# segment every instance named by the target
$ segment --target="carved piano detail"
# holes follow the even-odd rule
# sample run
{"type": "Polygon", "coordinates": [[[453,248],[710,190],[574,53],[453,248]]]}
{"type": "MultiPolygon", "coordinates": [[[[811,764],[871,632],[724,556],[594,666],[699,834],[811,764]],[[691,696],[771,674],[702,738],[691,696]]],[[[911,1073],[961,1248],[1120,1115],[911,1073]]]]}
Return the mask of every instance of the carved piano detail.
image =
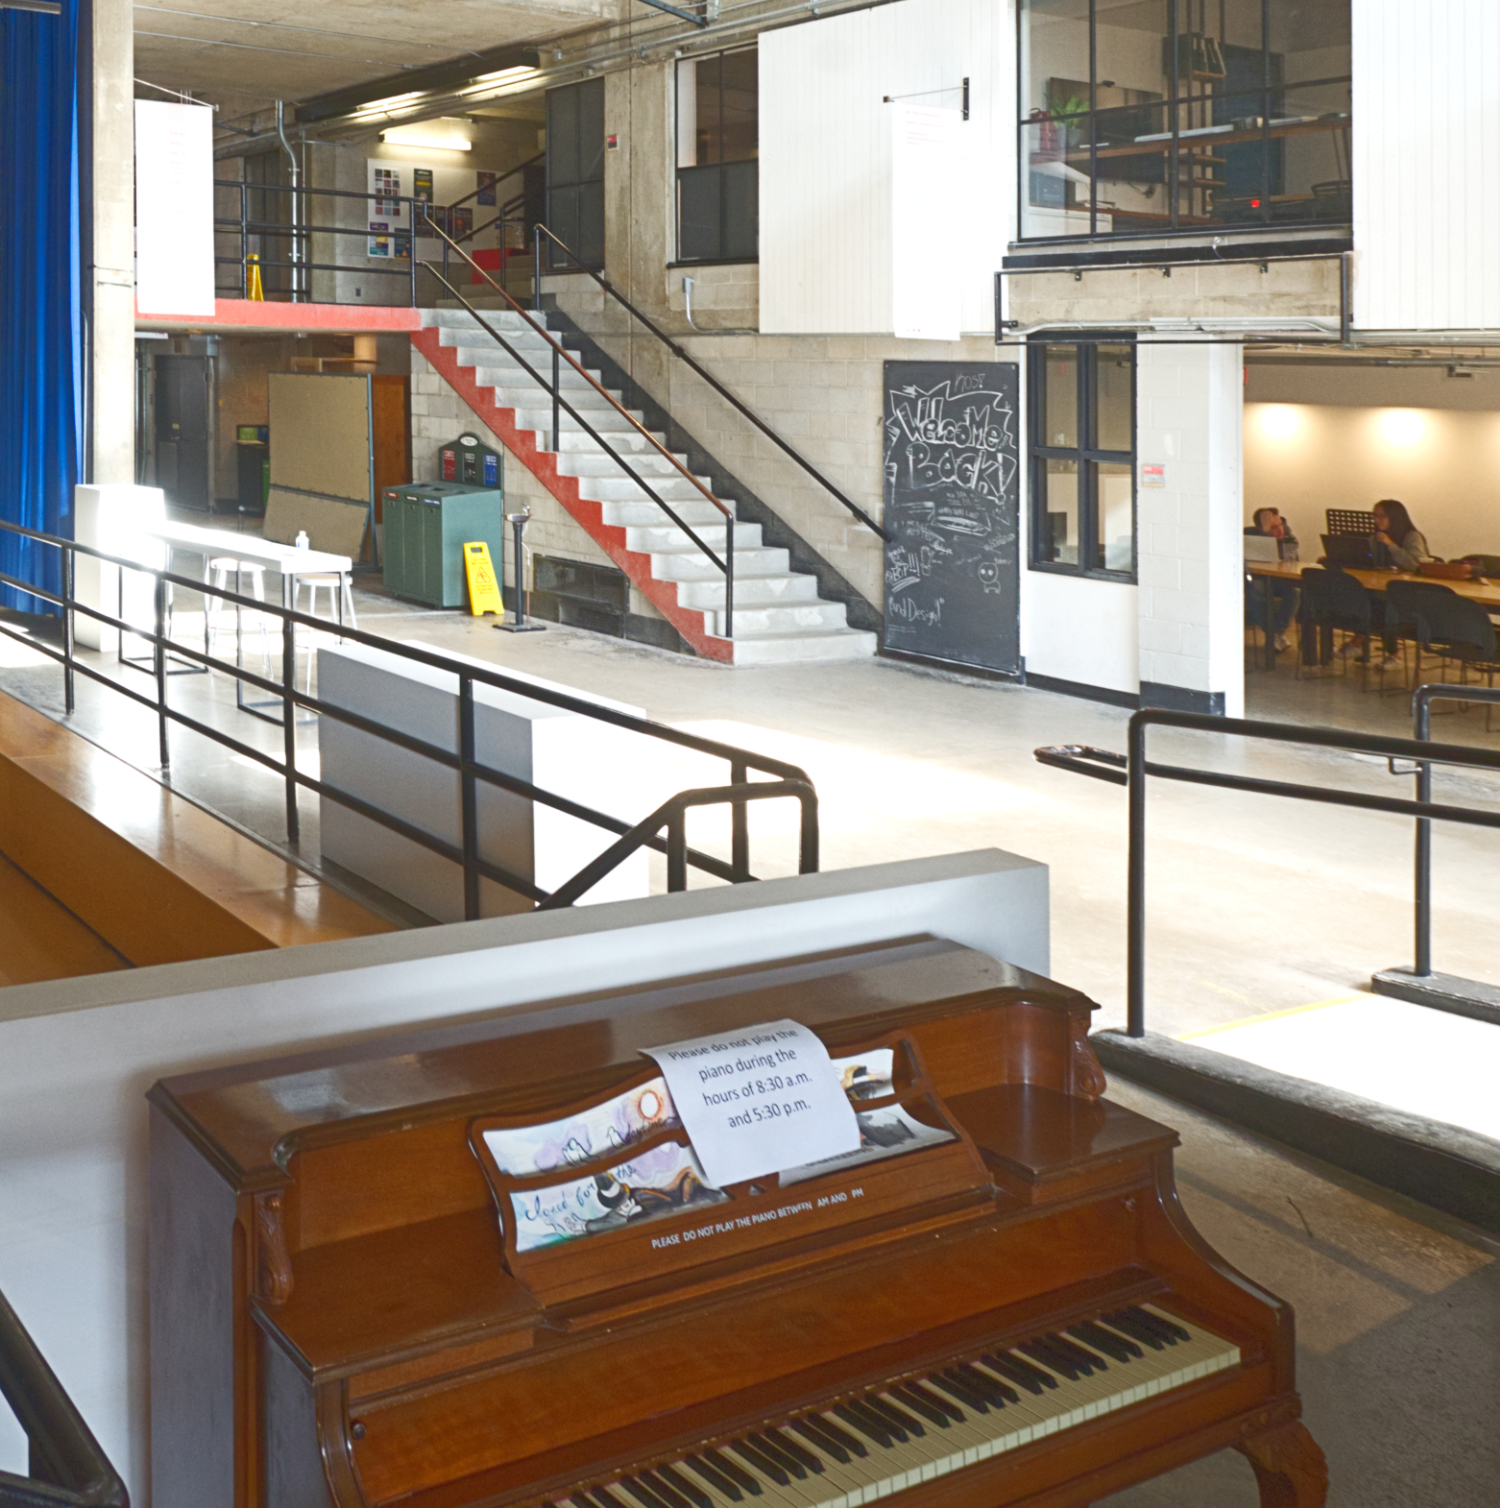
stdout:
{"type": "Polygon", "coordinates": [[[1290,1310],[1225,1265],[1185,1222],[1172,1183],[1174,1132],[1110,1103],[1086,1036],[1091,1003],[1075,992],[948,942],[919,941],[520,1012],[347,1049],[166,1080],[153,1090],[153,1471],[156,1508],[744,1508],[850,1508],[892,1495],[906,1508],[1081,1505],[1227,1445],[1251,1458],[1266,1506],[1323,1503],[1323,1457],[1298,1420],[1290,1310]],[[844,1071],[865,1140],[861,1154],[719,1189],[709,1187],[642,1048],[783,1017],[812,1028],[844,1071]],[[607,1134],[553,1136],[578,1124],[607,1134]]]}

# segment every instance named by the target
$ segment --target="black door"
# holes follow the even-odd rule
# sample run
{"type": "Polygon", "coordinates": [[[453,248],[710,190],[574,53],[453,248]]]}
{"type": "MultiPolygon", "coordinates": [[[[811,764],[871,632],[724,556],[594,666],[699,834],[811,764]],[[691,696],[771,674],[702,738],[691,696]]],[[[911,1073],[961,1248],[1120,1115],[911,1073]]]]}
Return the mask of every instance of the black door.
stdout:
{"type": "Polygon", "coordinates": [[[1011,363],[887,362],[884,368],[884,525],[891,537],[885,548],[885,648],[903,653],[978,666],[1011,675],[1020,672],[1018,593],[1018,367],[1011,363]]]}
{"type": "Polygon", "coordinates": [[[210,357],[192,356],[156,356],[155,365],[156,459],[158,485],[164,489],[169,505],[208,510],[211,502],[208,407],[210,357]]]}
{"type": "MultiPolygon", "coordinates": [[[[546,92],[547,226],[585,266],[596,270],[604,267],[604,79],[598,78],[546,92]]],[[[551,244],[549,267],[561,271],[577,265],[551,244]]]]}

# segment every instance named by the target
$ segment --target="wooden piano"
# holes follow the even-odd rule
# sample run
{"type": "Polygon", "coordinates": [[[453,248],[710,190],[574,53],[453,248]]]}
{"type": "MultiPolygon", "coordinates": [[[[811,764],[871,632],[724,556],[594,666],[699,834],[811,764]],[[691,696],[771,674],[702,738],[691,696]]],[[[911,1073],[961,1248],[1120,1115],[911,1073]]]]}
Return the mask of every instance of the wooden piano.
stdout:
{"type": "Polygon", "coordinates": [[[1173,1189],[1173,1131],[1104,1100],[1105,1080],[1087,1039],[1091,1002],[1074,991],[949,942],[922,939],[567,1002],[333,1050],[168,1079],[151,1090],[151,1397],[153,1504],[171,1508],[847,1508],[890,1495],[904,1508],[1074,1508],[1227,1446],[1249,1457],[1267,1508],[1312,1508],[1325,1500],[1324,1457],[1299,1420],[1290,1309],[1228,1266],[1189,1226],[1173,1189]],[[714,1191],[682,1169],[691,1156],[643,1048],[786,1017],[812,1028],[843,1070],[867,1147],[856,1159],[714,1191]],[[568,1133],[564,1152],[539,1150],[558,1127],[618,1128],[568,1133]],[[671,1180],[640,1174],[655,1159],[679,1170],[671,1180]]]}

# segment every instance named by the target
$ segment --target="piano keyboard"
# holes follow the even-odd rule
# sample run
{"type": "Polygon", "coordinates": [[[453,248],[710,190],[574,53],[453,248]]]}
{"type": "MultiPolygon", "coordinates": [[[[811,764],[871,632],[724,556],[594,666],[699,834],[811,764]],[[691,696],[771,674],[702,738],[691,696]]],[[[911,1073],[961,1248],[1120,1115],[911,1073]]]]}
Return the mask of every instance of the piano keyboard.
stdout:
{"type": "Polygon", "coordinates": [[[1144,1304],[877,1387],[643,1469],[635,1469],[544,1504],[544,1508],[852,1508],[955,1471],[1238,1364],[1239,1347],[1144,1304]]]}

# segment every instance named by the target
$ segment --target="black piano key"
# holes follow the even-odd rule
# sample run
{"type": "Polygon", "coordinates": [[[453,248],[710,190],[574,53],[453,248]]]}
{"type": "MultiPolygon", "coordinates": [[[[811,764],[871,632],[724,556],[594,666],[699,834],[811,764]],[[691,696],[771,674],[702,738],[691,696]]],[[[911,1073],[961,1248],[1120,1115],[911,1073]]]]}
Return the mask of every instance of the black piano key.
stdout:
{"type": "Polygon", "coordinates": [[[1168,1342],[1158,1330],[1136,1319],[1132,1310],[1121,1310],[1104,1315],[1102,1320],[1112,1328],[1158,1351],[1163,1350],[1168,1342]]]}
{"type": "Polygon", "coordinates": [[[860,1400],[867,1407],[889,1422],[893,1428],[904,1432],[907,1437],[921,1437],[925,1435],[925,1428],[917,1417],[886,1398],[870,1393],[860,1400]]]}
{"type": "Polygon", "coordinates": [[[786,1450],[779,1442],[771,1438],[766,1431],[750,1433],[745,1439],[769,1459],[798,1480],[804,1480],[808,1474],[807,1469],[800,1459],[786,1450]]]}
{"type": "Polygon", "coordinates": [[[739,1487],[754,1496],[762,1496],[763,1490],[760,1482],[727,1455],[717,1450],[709,1449],[702,1452],[702,1457],[723,1475],[727,1476],[739,1487]]]}
{"type": "Polygon", "coordinates": [[[1077,1381],[1083,1371],[1073,1360],[1059,1353],[1040,1339],[1032,1339],[1019,1344],[1017,1348],[1026,1355],[1057,1372],[1071,1381],[1077,1381]]]}
{"type": "Polygon", "coordinates": [[[815,1474],[823,1474],[825,1470],[823,1461],[815,1454],[797,1442],[785,1427],[769,1428],[762,1432],[777,1444],[784,1453],[789,1453],[800,1461],[802,1465],[815,1474]]]}
{"type": "Polygon", "coordinates": [[[860,1415],[851,1406],[844,1404],[836,1404],[831,1411],[852,1430],[884,1449],[889,1449],[894,1442],[894,1436],[885,1426],[860,1415]]]}
{"type": "Polygon", "coordinates": [[[1093,1322],[1086,1322],[1068,1327],[1068,1335],[1082,1342],[1104,1352],[1118,1362],[1127,1363],[1133,1359],[1142,1357],[1143,1353],[1137,1343],[1116,1335],[1093,1322]]]}
{"type": "Polygon", "coordinates": [[[947,1429],[951,1427],[949,1416],[942,1408],[925,1396],[915,1391],[910,1385],[900,1384],[891,1387],[888,1391],[896,1400],[922,1417],[935,1427],[947,1429]]]}
{"type": "Polygon", "coordinates": [[[981,1371],[968,1363],[959,1363],[952,1370],[988,1399],[998,1405],[1019,1403],[1019,1395],[1005,1383],[981,1371]]]}
{"type": "Polygon", "coordinates": [[[795,1430],[803,1439],[816,1445],[825,1455],[829,1455],[842,1466],[849,1464],[851,1452],[847,1451],[833,1437],[816,1430],[804,1419],[794,1419],[787,1426],[788,1430],[795,1430]]]}
{"type": "Polygon", "coordinates": [[[634,1477],[621,1477],[617,1484],[625,1493],[634,1498],[644,1508],[670,1508],[667,1504],[652,1491],[645,1483],[634,1477]]]}
{"type": "Polygon", "coordinates": [[[720,1493],[736,1503],[741,1502],[744,1495],[739,1485],[727,1475],[718,1471],[700,1456],[690,1454],[683,1459],[683,1466],[694,1473],[720,1493]]]}
{"type": "Polygon", "coordinates": [[[596,1508],[596,1504],[586,1492],[580,1492],[575,1494],[568,1500],[573,1508],[596,1508]]]}
{"type": "Polygon", "coordinates": [[[828,1417],[827,1413],[816,1413],[804,1417],[801,1422],[811,1428],[815,1433],[824,1435],[854,1456],[862,1458],[868,1455],[867,1447],[861,1440],[844,1429],[834,1420],[828,1417]]]}
{"type": "Polygon", "coordinates": [[[1064,1354],[1069,1355],[1090,1372],[1108,1370],[1108,1364],[1104,1358],[1062,1335],[1056,1332],[1048,1332],[1045,1337],[1046,1341],[1064,1354]]]}
{"type": "Polygon", "coordinates": [[[790,1481],[790,1474],[774,1460],[766,1456],[753,1445],[748,1439],[741,1437],[728,1442],[728,1451],[740,1457],[741,1461],[780,1486],[786,1487],[790,1481]]]}
{"type": "Polygon", "coordinates": [[[654,1473],[697,1508],[713,1508],[713,1500],[696,1485],[674,1467],[664,1464],[656,1468],[654,1473]]]}
{"type": "Polygon", "coordinates": [[[662,1477],[658,1471],[650,1470],[636,1473],[636,1478],[643,1483],[670,1508],[692,1508],[690,1500],[662,1477]]]}
{"type": "Polygon", "coordinates": [[[985,1353],[980,1359],[985,1366],[1004,1376],[1017,1385],[1025,1388],[1034,1395],[1040,1396],[1045,1389],[1055,1389],[1058,1385],[1056,1377],[1010,1352],[985,1353]]]}
{"type": "Polygon", "coordinates": [[[907,1429],[887,1410],[873,1408],[864,1397],[848,1400],[848,1407],[857,1414],[869,1421],[874,1426],[884,1429],[893,1440],[904,1444],[909,1437],[907,1429]]]}
{"type": "Polygon", "coordinates": [[[955,1399],[961,1405],[981,1414],[988,1413],[990,1406],[986,1399],[961,1382],[954,1379],[943,1373],[932,1373],[925,1379],[929,1386],[955,1399]]]}
{"type": "Polygon", "coordinates": [[[934,1408],[940,1411],[952,1422],[963,1423],[966,1417],[962,1409],[949,1398],[937,1392],[919,1381],[909,1380],[901,1385],[906,1393],[921,1398],[934,1408]]]}
{"type": "Polygon", "coordinates": [[[605,1487],[600,1486],[592,1489],[591,1493],[582,1496],[592,1497],[594,1505],[598,1508],[628,1508],[625,1504],[605,1487]]]}
{"type": "Polygon", "coordinates": [[[1153,1313],[1139,1307],[1134,1307],[1131,1312],[1147,1323],[1158,1327],[1165,1337],[1169,1337],[1169,1343],[1188,1342],[1191,1338],[1190,1332],[1163,1315],[1153,1313]]]}

